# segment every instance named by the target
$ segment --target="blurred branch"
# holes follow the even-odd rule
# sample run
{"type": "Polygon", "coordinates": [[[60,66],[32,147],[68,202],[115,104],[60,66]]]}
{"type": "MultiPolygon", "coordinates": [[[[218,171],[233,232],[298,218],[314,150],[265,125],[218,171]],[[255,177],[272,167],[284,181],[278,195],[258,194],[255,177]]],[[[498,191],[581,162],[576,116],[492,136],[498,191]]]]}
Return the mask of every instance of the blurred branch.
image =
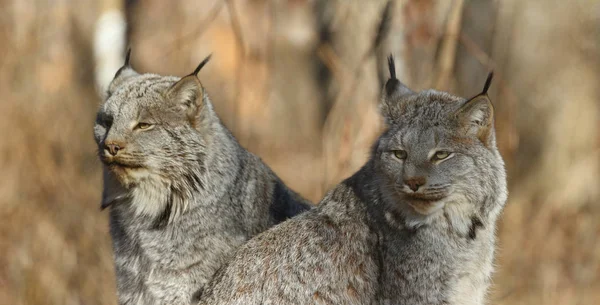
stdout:
{"type": "MultiPolygon", "coordinates": [[[[387,35],[389,31],[391,19],[391,13],[393,6],[393,0],[388,0],[381,14],[381,18],[378,25],[377,30],[375,34],[375,38],[352,73],[352,78],[348,83],[347,90],[340,93],[336,103],[333,107],[331,112],[326,118],[326,125],[330,116],[336,112],[336,108],[341,107],[340,103],[343,101],[350,101],[349,97],[353,96],[360,80],[361,72],[363,67],[369,58],[373,55],[380,46],[382,42],[387,35]]],[[[331,47],[320,48],[320,54],[327,57],[324,59],[329,59],[329,63],[334,64],[338,69],[332,71],[334,71],[341,75],[340,70],[342,66],[338,56],[335,53],[331,47]]],[[[344,74],[347,71],[343,71],[344,74]]]]}
{"type": "Polygon", "coordinates": [[[383,10],[379,24],[376,32],[375,39],[372,44],[370,50],[366,53],[364,58],[363,58],[362,62],[366,61],[367,57],[375,53],[381,45],[383,40],[388,36],[390,29],[392,20],[392,16],[391,16],[393,8],[394,2],[393,0],[388,0],[383,10]]]}
{"type": "Polygon", "coordinates": [[[348,110],[354,109],[353,104],[357,101],[353,97],[358,89],[361,80],[364,73],[362,73],[365,64],[371,56],[375,55],[380,46],[387,36],[390,28],[391,18],[391,14],[394,2],[393,0],[387,0],[380,14],[380,19],[376,29],[375,37],[366,50],[355,67],[353,71],[347,71],[351,69],[344,69],[342,64],[335,52],[330,46],[319,46],[318,55],[322,58],[326,65],[333,68],[331,71],[335,74],[342,84],[346,84],[340,91],[330,111],[325,117],[323,136],[323,157],[325,164],[325,170],[323,182],[323,189],[328,189],[329,185],[340,169],[347,167],[349,160],[350,153],[353,143],[349,134],[351,130],[350,122],[357,121],[357,114],[348,110]],[[347,82],[341,80],[346,73],[351,75],[347,82]],[[329,163],[335,160],[335,165],[329,163]]]}
{"type": "Polygon", "coordinates": [[[339,83],[343,83],[344,74],[345,75],[351,74],[349,70],[342,62],[340,58],[333,49],[330,44],[323,44],[318,47],[317,51],[317,55],[323,62],[329,71],[331,71],[335,78],[339,83]]]}
{"type": "Polygon", "coordinates": [[[455,0],[454,4],[451,9],[450,14],[446,27],[446,31],[442,45],[440,55],[438,59],[437,66],[438,71],[437,79],[435,83],[435,88],[443,90],[448,88],[452,72],[453,72],[460,30],[462,19],[462,12],[464,4],[464,0],[455,0]]]}
{"type": "Polygon", "coordinates": [[[238,46],[238,50],[240,62],[236,72],[236,89],[233,100],[234,107],[233,108],[234,110],[232,114],[233,117],[231,121],[233,126],[231,128],[235,130],[235,123],[238,117],[238,111],[239,99],[241,92],[243,86],[242,81],[243,72],[245,68],[246,60],[246,51],[244,42],[243,33],[236,8],[233,0],[225,0],[229,14],[231,26],[238,46]]]}
{"type": "Polygon", "coordinates": [[[208,27],[208,25],[214,21],[218,16],[225,3],[224,1],[220,0],[215,3],[208,13],[206,18],[200,22],[194,30],[175,39],[168,45],[171,46],[166,52],[165,55],[169,55],[178,49],[181,44],[192,39],[197,39],[202,36],[208,27]]]}
{"type": "Polygon", "coordinates": [[[230,17],[231,26],[235,36],[237,44],[238,44],[239,48],[240,55],[243,57],[245,54],[245,47],[242,30],[237,11],[233,0],[225,0],[230,17]]]}
{"type": "Polygon", "coordinates": [[[265,103],[262,104],[266,108],[268,104],[268,99],[273,81],[272,77],[275,66],[274,57],[275,59],[276,41],[276,29],[275,29],[277,9],[274,1],[269,1],[267,4],[267,17],[269,21],[268,24],[266,39],[266,48],[265,52],[266,70],[267,75],[265,84],[263,87],[263,91],[262,96],[265,97],[265,103]]]}
{"type": "Polygon", "coordinates": [[[495,65],[494,61],[491,58],[484,50],[467,35],[461,32],[460,37],[460,41],[463,45],[468,53],[474,56],[481,64],[489,69],[494,69],[495,65]]]}
{"type": "Polygon", "coordinates": [[[276,44],[276,33],[275,28],[277,9],[273,0],[267,3],[268,7],[268,13],[269,23],[267,36],[266,58],[268,65],[269,73],[273,69],[276,44]]]}

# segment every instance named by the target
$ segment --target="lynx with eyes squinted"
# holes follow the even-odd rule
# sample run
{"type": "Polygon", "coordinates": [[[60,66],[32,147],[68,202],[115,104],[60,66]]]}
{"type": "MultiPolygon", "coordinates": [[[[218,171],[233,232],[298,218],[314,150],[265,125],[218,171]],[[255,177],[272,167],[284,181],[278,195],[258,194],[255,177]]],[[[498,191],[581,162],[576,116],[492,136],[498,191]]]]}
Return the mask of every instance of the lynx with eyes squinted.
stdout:
{"type": "Polygon", "coordinates": [[[388,128],[374,145],[370,159],[359,171],[330,191],[315,209],[261,233],[239,249],[230,262],[220,269],[204,290],[200,303],[208,305],[223,304],[400,304],[423,305],[446,304],[483,304],[491,276],[495,239],[494,232],[496,221],[505,203],[507,196],[504,164],[496,146],[493,122],[493,107],[487,95],[491,77],[487,81],[483,92],[470,100],[433,90],[414,93],[395,78],[393,59],[389,58],[391,77],[385,85],[381,106],[388,128]]]}
{"type": "Polygon", "coordinates": [[[137,73],[127,64],[119,70],[109,87],[108,96],[99,110],[94,130],[100,158],[104,166],[104,187],[102,207],[110,207],[110,226],[115,257],[119,304],[170,305],[190,304],[194,293],[206,283],[221,264],[227,260],[234,250],[253,236],[284,220],[309,209],[311,205],[285,186],[261,160],[241,147],[230,133],[221,123],[196,74],[208,60],[208,57],[191,75],[181,78],[137,73]]]}

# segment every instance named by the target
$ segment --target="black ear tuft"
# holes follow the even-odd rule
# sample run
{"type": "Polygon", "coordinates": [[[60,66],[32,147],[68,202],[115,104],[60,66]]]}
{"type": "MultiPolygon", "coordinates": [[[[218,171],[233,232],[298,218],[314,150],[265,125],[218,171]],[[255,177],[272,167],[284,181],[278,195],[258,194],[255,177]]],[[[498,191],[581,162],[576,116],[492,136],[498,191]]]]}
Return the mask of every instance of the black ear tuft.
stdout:
{"type": "Polygon", "coordinates": [[[390,79],[386,82],[385,87],[385,92],[387,96],[392,96],[392,95],[397,89],[400,83],[396,77],[395,66],[393,55],[390,54],[388,57],[388,67],[390,75],[390,79]]]}
{"type": "Polygon", "coordinates": [[[191,75],[193,75],[197,76],[197,75],[203,67],[207,64],[210,59],[212,55],[213,54],[209,54],[197,67],[191,75]]]}
{"type": "Polygon", "coordinates": [[[488,75],[482,92],[481,95],[486,95],[491,84],[493,77],[493,71],[491,71],[488,75]]]}
{"type": "Polygon", "coordinates": [[[110,92],[121,82],[117,80],[120,76],[123,76],[121,72],[127,71],[132,72],[134,73],[129,73],[129,77],[133,74],[138,74],[131,67],[130,63],[131,53],[131,48],[128,48],[127,51],[125,58],[124,64],[118,69],[113,78],[113,80],[109,86],[108,91],[110,92]]]}
{"type": "Polygon", "coordinates": [[[388,57],[388,66],[390,74],[390,78],[392,79],[396,79],[395,64],[394,60],[393,55],[390,54],[388,57]]]}
{"type": "Polygon", "coordinates": [[[386,99],[396,99],[402,96],[410,95],[415,93],[407,87],[398,80],[396,75],[395,66],[395,62],[392,54],[388,55],[388,65],[390,76],[385,85],[383,94],[386,99]]]}
{"type": "Polygon", "coordinates": [[[395,68],[395,62],[393,57],[394,56],[390,54],[388,57],[388,66],[390,75],[390,79],[386,82],[385,87],[385,92],[386,96],[391,97],[399,88],[402,89],[405,87],[397,78],[395,68]]]}
{"type": "Polygon", "coordinates": [[[126,55],[124,65],[122,66],[126,67],[130,67],[130,62],[131,48],[128,48],[126,55]]]}

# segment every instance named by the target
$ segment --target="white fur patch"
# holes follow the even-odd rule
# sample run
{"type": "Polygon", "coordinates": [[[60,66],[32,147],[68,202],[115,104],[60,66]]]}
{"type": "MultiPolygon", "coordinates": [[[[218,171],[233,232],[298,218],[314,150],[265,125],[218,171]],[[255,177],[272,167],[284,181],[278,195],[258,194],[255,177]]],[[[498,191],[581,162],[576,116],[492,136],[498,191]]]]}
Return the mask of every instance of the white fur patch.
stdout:
{"type": "Polygon", "coordinates": [[[158,216],[164,209],[170,196],[170,181],[148,171],[144,169],[127,170],[131,179],[136,181],[136,186],[131,189],[132,203],[137,215],[158,216]]]}
{"type": "Polygon", "coordinates": [[[418,213],[424,215],[430,215],[440,210],[445,206],[445,202],[441,200],[439,201],[429,202],[417,204],[412,203],[411,201],[407,201],[410,206],[418,213]]]}
{"type": "Polygon", "coordinates": [[[463,195],[457,194],[452,194],[444,200],[445,204],[444,209],[446,216],[454,231],[462,235],[467,235],[469,232],[471,224],[471,217],[473,213],[473,207],[463,195]]]}

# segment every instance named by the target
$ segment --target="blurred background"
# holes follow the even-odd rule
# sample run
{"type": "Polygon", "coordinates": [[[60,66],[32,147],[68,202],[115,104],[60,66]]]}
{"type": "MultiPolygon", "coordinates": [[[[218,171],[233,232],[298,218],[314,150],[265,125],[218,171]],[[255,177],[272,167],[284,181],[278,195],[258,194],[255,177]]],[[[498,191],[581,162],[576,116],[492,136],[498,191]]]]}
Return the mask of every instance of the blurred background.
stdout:
{"type": "Polygon", "coordinates": [[[390,0],[256,0],[138,1],[0,0],[0,256],[0,304],[116,304],[114,274],[106,211],[100,212],[101,176],[92,135],[93,121],[105,87],[121,64],[126,47],[132,46],[132,66],[139,71],[183,76],[189,73],[211,52],[214,58],[199,75],[222,119],[246,148],[262,157],[287,184],[316,203],[328,189],[358,169],[368,157],[369,147],[384,127],[376,111],[381,87],[388,75],[384,60],[389,53],[396,55],[398,77],[414,89],[436,88],[467,97],[479,93],[489,70],[496,72],[490,95],[496,107],[498,142],[507,164],[510,187],[509,201],[500,223],[497,268],[489,304],[600,304],[600,1],[590,0],[390,0]]]}

